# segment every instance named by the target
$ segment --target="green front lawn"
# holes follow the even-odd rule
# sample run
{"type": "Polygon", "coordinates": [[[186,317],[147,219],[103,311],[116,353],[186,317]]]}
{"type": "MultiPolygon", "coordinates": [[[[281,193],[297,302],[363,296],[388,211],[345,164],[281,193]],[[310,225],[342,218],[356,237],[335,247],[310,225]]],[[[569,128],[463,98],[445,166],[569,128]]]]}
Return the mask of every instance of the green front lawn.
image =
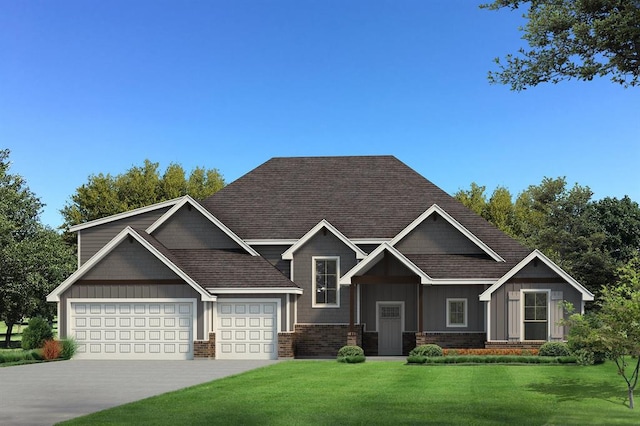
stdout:
{"type": "MultiPolygon", "coordinates": [[[[69,424],[91,424],[208,425],[213,424],[236,425],[302,425],[311,424],[340,425],[359,424],[363,425],[438,424],[462,425],[505,424],[532,425],[557,424],[640,424],[640,409],[629,410],[626,400],[626,386],[611,363],[593,367],[522,365],[466,365],[408,366],[401,362],[368,361],[362,364],[342,364],[330,361],[288,361],[243,374],[136,402],[73,420],[69,424]]],[[[215,368],[215,364],[202,361],[202,368],[215,368]]]]}

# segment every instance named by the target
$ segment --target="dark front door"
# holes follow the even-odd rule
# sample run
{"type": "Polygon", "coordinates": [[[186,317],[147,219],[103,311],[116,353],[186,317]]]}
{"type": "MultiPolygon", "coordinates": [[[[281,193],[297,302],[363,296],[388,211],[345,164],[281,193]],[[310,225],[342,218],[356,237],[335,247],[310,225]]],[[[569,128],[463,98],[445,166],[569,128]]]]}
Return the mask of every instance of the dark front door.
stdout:
{"type": "Polygon", "coordinates": [[[383,356],[398,355],[402,355],[402,303],[378,303],[378,355],[383,356]]]}

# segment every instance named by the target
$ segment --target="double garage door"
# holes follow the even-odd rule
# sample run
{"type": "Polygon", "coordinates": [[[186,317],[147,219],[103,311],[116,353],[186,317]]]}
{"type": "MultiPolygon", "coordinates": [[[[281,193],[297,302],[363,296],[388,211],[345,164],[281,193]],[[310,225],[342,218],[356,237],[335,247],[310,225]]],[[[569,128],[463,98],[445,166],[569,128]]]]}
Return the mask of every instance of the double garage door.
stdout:
{"type": "Polygon", "coordinates": [[[219,299],[217,303],[217,318],[218,324],[216,336],[216,359],[277,359],[277,312],[278,308],[276,302],[253,301],[223,301],[219,299]]]}
{"type": "Polygon", "coordinates": [[[69,328],[78,343],[77,357],[87,359],[172,359],[181,360],[193,358],[195,302],[191,300],[184,301],[124,302],[115,301],[99,302],[70,302],[69,328]]]}

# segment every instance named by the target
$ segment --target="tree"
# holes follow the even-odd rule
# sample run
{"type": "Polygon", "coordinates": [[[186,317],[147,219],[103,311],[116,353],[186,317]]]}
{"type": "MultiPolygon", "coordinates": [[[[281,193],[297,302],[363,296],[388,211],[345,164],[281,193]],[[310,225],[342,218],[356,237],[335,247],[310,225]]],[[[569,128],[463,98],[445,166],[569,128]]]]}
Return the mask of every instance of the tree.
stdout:
{"type": "Polygon", "coordinates": [[[193,170],[187,179],[184,169],[180,165],[173,163],[169,165],[161,176],[159,170],[159,163],[154,163],[146,159],[141,167],[133,166],[125,172],[116,176],[106,174],[90,175],[87,183],[77,188],[70,201],[61,210],[64,220],[63,228],[67,229],[71,226],[137,208],[183,196],[188,194],[197,199],[201,199],[213,194],[225,185],[224,179],[217,169],[206,169],[198,167],[193,170]]]}
{"type": "Polygon", "coordinates": [[[517,10],[521,5],[528,4],[528,11],[523,16],[528,21],[520,30],[524,32],[523,39],[529,43],[529,49],[519,48],[518,55],[506,54],[506,65],[502,64],[499,58],[495,59],[501,71],[488,73],[490,82],[511,85],[512,90],[518,91],[546,82],[556,83],[565,80],[575,79],[586,81],[609,75],[613,81],[626,87],[640,85],[640,0],[535,0],[528,2],[520,0],[496,0],[480,7],[492,10],[507,8],[517,10]]]}
{"type": "Polygon", "coordinates": [[[61,236],[54,231],[41,225],[38,218],[42,205],[38,198],[30,191],[22,177],[9,173],[9,150],[1,150],[0,155],[0,319],[7,324],[6,345],[10,342],[13,326],[29,316],[38,315],[53,319],[54,314],[51,307],[45,301],[46,294],[72,272],[75,266],[75,258],[69,247],[64,244],[61,236]]]}

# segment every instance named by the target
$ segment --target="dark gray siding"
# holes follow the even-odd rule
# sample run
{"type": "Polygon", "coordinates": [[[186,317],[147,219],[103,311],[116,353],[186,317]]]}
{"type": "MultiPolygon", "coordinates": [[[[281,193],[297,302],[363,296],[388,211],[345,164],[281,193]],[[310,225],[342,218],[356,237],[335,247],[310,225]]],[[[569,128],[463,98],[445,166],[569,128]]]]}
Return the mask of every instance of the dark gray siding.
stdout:
{"type": "MultiPolygon", "coordinates": [[[[289,295],[279,294],[226,294],[222,295],[218,295],[217,301],[222,302],[226,299],[279,299],[281,306],[280,312],[282,324],[281,323],[282,331],[286,330],[287,311],[286,310],[287,307],[286,302],[289,295]]],[[[292,310],[289,316],[289,329],[293,331],[293,321],[292,310]]],[[[212,315],[216,315],[215,309],[212,315]]]]}
{"type": "Polygon", "coordinates": [[[125,218],[79,231],[80,241],[80,263],[84,263],[121,231],[128,226],[135,228],[146,229],[171,208],[167,207],[125,218]]]}
{"type": "Polygon", "coordinates": [[[260,255],[266,259],[286,276],[286,277],[291,278],[290,272],[291,266],[291,261],[287,260],[283,260],[281,256],[290,246],[286,245],[258,245],[253,247],[260,255]]]}
{"type": "Polygon", "coordinates": [[[88,282],[81,280],[74,284],[61,295],[60,306],[59,327],[60,337],[65,339],[67,328],[67,299],[166,299],[184,298],[197,300],[197,322],[196,339],[203,339],[204,333],[204,309],[200,294],[187,284],[159,284],[147,283],[141,284],[134,281],[127,283],[109,283],[108,281],[88,282]]]}
{"type": "Polygon", "coordinates": [[[423,294],[423,305],[424,309],[423,326],[424,331],[439,332],[477,332],[485,331],[485,310],[484,303],[479,301],[479,295],[488,287],[484,285],[445,285],[441,286],[425,286],[423,294]],[[446,318],[446,300],[449,298],[467,298],[467,327],[447,327],[446,318]]]}
{"type": "Polygon", "coordinates": [[[381,301],[404,301],[404,306],[405,318],[404,331],[417,331],[417,316],[418,284],[368,284],[360,285],[361,303],[361,323],[365,323],[365,331],[376,331],[376,302],[381,301]]]}
{"type": "Polygon", "coordinates": [[[125,239],[82,277],[86,280],[149,280],[176,279],[179,277],[156,257],[135,240],[129,243],[129,239],[125,239]]]}
{"type": "Polygon", "coordinates": [[[294,282],[303,289],[304,293],[298,300],[298,323],[349,323],[349,287],[343,286],[340,290],[340,308],[312,308],[312,277],[313,271],[312,256],[340,256],[340,274],[343,275],[353,267],[356,263],[355,253],[331,233],[318,233],[295,252],[293,261],[294,275],[293,273],[294,282]]]}
{"type": "Polygon", "coordinates": [[[435,214],[427,218],[394,246],[404,254],[483,254],[484,252],[476,245],[439,215],[435,214]],[[435,216],[436,220],[432,220],[435,216]]]}
{"type": "Polygon", "coordinates": [[[153,232],[153,236],[165,246],[169,249],[241,249],[240,245],[234,241],[196,209],[189,210],[188,206],[183,206],[158,228],[153,232]]]}
{"type": "Polygon", "coordinates": [[[573,287],[565,282],[549,283],[532,283],[534,282],[523,283],[507,282],[492,294],[490,309],[491,331],[490,336],[491,340],[508,340],[509,321],[517,320],[508,316],[508,295],[510,291],[519,291],[522,289],[534,289],[556,291],[561,291],[563,300],[570,302],[576,309],[580,309],[582,297],[580,293],[573,287]]]}

